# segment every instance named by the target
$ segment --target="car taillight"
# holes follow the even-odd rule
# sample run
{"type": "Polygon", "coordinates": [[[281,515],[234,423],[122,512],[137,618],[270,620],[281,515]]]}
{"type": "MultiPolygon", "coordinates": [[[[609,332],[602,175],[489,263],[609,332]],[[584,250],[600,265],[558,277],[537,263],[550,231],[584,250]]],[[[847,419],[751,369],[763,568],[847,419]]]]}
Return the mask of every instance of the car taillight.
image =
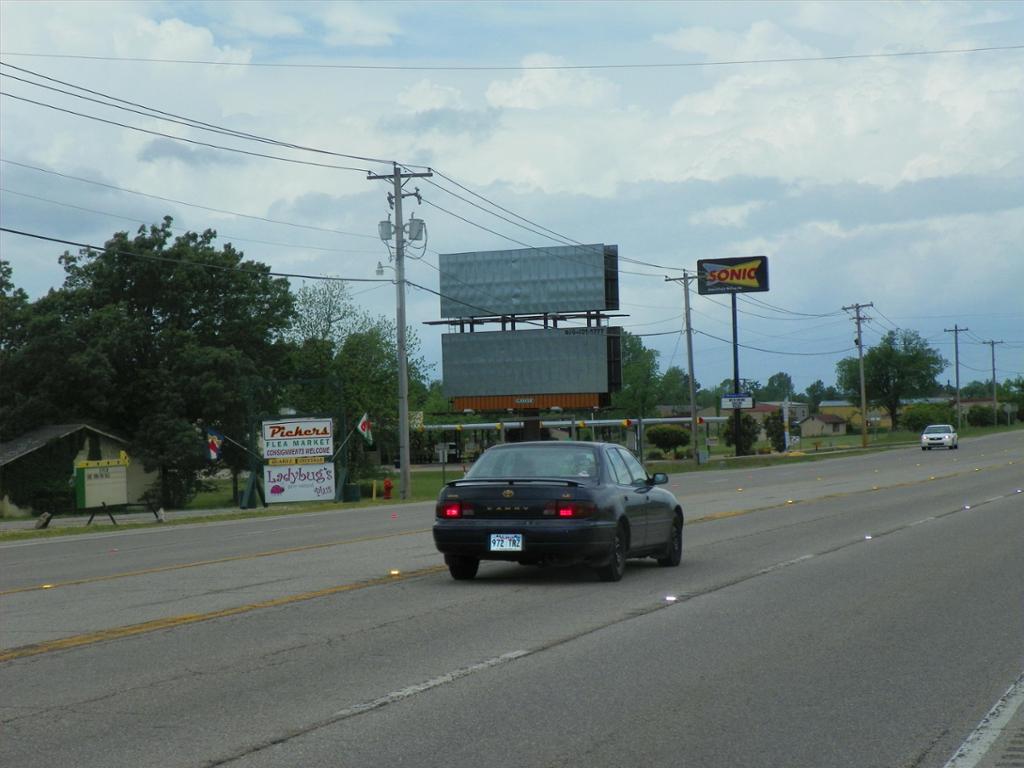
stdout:
{"type": "Polygon", "coordinates": [[[436,511],[436,516],[440,518],[449,519],[456,519],[461,518],[467,514],[472,514],[472,505],[466,502],[460,501],[442,501],[437,504],[436,511]]]}
{"type": "Polygon", "coordinates": [[[573,519],[591,516],[595,510],[595,505],[591,502],[572,501],[572,502],[559,501],[547,504],[544,511],[546,516],[552,516],[564,519],[573,519]]]}

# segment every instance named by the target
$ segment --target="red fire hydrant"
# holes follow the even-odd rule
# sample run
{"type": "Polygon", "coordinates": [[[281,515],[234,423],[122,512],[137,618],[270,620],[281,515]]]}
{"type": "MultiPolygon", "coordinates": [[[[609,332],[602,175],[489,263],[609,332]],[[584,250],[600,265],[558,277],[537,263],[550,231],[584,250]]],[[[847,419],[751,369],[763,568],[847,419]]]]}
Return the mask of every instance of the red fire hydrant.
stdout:
{"type": "Polygon", "coordinates": [[[385,478],[383,482],[383,499],[390,499],[392,494],[393,484],[392,480],[389,478],[385,478]]]}

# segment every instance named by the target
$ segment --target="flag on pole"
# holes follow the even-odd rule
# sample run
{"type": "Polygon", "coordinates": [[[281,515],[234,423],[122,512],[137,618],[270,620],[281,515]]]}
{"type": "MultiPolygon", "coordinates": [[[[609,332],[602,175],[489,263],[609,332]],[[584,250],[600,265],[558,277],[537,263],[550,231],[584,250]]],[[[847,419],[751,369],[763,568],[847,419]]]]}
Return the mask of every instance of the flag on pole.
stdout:
{"type": "Polygon", "coordinates": [[[356,427],[368,444],[373,444],[372,426],[367,413],[364,414],[356,427]]]}
{"type": "Polygon", "coordinates": [[[208,427],[207,433],[208,457],[210,461],[215,461],[221,458],[222,448],[225,437],[216,430],[208,427]]]}

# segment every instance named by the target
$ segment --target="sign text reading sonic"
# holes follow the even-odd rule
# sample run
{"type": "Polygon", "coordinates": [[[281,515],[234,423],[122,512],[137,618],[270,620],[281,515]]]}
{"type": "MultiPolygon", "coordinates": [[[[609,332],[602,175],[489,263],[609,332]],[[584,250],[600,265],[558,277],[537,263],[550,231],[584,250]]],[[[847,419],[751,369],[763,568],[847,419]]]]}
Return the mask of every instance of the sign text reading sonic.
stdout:
{"type": "Polygon", "coordinates": [[[753,292],[764,292],[769,290],[768,261],[766,255],[741,258],[726,258],[698,260],[697,264],[698,276],[698,293],[702,295],[728,293],[753,292]]]}

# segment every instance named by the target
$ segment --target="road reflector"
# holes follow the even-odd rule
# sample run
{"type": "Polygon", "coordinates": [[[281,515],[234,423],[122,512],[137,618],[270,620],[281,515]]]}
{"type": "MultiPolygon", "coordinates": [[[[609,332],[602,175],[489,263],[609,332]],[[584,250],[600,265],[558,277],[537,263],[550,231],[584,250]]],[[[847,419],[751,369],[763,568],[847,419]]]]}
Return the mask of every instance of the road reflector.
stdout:
{"type": "Polygon", "coordinates": [[[42,586],[41,584],[41,589],[52,589],[54,585],[52,584],[43,584],[42,586]]]}
{"type": "Polygon", "coordinates": [[[871,540],[873,537],[870,535],[865,535],[865,540],[871,540]]]}
{"type": "Polygon", "coordinates": [[[389,576],[396,577],[401,575],[401,574],[400,570],[396,569],[390,569],[389,572],[389,576]]]}

